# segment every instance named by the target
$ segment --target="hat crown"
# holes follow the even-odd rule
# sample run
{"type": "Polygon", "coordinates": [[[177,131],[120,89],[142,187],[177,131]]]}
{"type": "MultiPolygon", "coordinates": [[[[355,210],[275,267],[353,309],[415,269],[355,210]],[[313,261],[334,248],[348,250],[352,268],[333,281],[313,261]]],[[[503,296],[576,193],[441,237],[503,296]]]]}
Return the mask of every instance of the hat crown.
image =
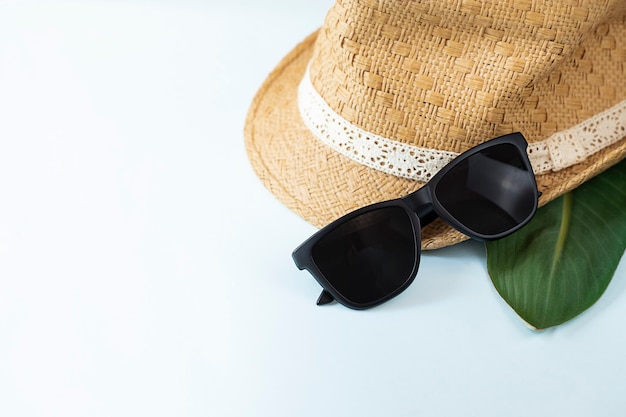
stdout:
{"type": "Polygon", "coordinates": [[[508,120],[508,114],[523,111],[536,84],[553,74],[563,60],[575,54],[581,42],[611,18],[624,13],[626,3],[621,0],[605,1],[555,1],[535,2],[528,0],[472,1],[347,0],[336,2],[328,14],[317,41],[310,72],[314,87],[333,110],[345,119],[364,130],[405,143],[454,152],[461,152],[491,137],[521,129],[508,120]]]}

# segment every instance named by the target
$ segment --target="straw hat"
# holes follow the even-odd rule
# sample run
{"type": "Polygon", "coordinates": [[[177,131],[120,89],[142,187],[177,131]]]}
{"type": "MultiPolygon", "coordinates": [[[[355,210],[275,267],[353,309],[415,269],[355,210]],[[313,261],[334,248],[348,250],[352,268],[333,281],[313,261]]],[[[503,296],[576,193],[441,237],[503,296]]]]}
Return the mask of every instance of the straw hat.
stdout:
{"type": "MultiPolygon", "coordinates": [[[[319,228],[350,211],[374,202],[401,197],[421,187],[434,173],[457,154],[491,138],[519,130],[529,142],[528,152],[536,175],[542,205],[577,186],[626,157],[626,2],[622,0],[591,1],[575,0],[430,0],[338,0],[329,11],[322,27],[294,48],[268,77],[254,99],[246,119],[245,142],[250,163],[265,186],[290,209],[319,228]]],[[[438,220],[424,229],[423,246],[427,249],[447,246],[467,238],[438,220]]]]}

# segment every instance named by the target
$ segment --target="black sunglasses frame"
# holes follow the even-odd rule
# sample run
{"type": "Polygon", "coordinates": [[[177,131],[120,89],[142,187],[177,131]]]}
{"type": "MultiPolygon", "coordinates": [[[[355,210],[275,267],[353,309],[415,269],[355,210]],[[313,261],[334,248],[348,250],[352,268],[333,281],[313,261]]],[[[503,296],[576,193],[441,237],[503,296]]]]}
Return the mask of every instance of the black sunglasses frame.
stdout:
{"type": "Polygon", "coordinates": [[[527,142],[521,133],[517,132],[492,139],[474,147],[459,155],[436,174],[421,188],[403,197],[366,206],[349,213],[332,222],[318,231],[293,251],[292,257],[297,267],[301,270],[308,270],[321,286],[323,290],[317,301],[318,305],[326,304],[334,300],[347,307],[354,309],[367,309],[383,303],[403,292],[414,280],[418,272],[421,255],[421,228],[435,219],[440,217],[451,226],[473,239],[480,240],[495,240],[507,236],[523,227],[534,215],[537,209],[537,203],[539,196],[532,168],[526,152],[527,142]],[[405,211],[411,224],[414,241],[414,264],[410,273],[405,280],[397,289],[375,300],[365,303],[360,303],[350,300],[339,292],[335,288],[318,266],[313,257],[314,247],[330,233],[347,222],[366,213],[390,207],[399,207],[405,211]],[[534,205],[527,216],[512,227],[503,232],[492,234],[479,233],[467,227],[453,216],[437,198],[435,191],[438,184],[452,170],[472,156],[491,148],[503,144],[513,145],[520,154],[523,167],[529,174],[532,187],[527,190],[531,192],[534,205]]]}
{"type": "Polygon", "coordinates": [[[297,248],[292,255],[297,267],[301,270],[307,269],[324,289],[317,301],[318,305],[326,304],[335,300],[345,306],[354,309],[366,309],[383,303],[396,296],[406,289],[412,282],[417,274],[421,256],[421,229],[420,218],[403,199],[395,199],[369,205],[347,214],[324,227],[297,248]],[[357,303],[346,298],[329,282],[325,275],[319,268],[313,258],[312,253],[316,244],[339,226],[366,213],[390,207],[400,207],[406,212],[410,221],[415,242],[414,249],[414,257],[415,261],[412,270],[404,283],[392,292],[374,301],[366,303],[357,303]]]}

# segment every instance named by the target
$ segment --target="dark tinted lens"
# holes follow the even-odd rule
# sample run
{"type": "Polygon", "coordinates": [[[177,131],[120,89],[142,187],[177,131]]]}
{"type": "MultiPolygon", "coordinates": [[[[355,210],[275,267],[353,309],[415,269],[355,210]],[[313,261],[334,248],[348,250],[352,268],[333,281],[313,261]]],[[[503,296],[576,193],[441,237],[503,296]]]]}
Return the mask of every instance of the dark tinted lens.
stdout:
{"type": "Polygon", "coordinates": [[[314,246],[312,252],[313,260],[332,286],[347,299],[356,303],[370,303],[390,294],[399,288],[408,280],[416,262],[416,247],[414,233],[408,213],[400,207],[385,207],[366,212],[348,221],[332,231],[314,246]]]}
{"type": "Polygon", "coordinates": [[[487,236],[505,233],[526,220],[533,211],[536,204],[535,186],[533,173],[525,167],[523,156],[517,148],[510,144],[500,144],[486,149],[465,159],[448,172],[436,185],[435,194],[438,201],[457,221],[472,231],[487,236]]]}

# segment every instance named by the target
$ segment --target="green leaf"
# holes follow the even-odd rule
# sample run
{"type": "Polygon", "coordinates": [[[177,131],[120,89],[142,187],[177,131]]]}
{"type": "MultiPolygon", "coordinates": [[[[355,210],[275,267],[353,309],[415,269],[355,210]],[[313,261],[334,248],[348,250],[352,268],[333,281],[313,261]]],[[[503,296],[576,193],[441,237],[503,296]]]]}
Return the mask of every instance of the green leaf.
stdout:
{"type": "Polygon", "coordinates": [[[570,192],[540,208],[531,222],[521,230],[506,238],[487,243],[487,265],[493,284],[504,299],[526,323],[536,329],[543,329],[561,324],[577,316],[595,303],[604,292],[612,278],[626,247],[626,160],[570,192]]]}

